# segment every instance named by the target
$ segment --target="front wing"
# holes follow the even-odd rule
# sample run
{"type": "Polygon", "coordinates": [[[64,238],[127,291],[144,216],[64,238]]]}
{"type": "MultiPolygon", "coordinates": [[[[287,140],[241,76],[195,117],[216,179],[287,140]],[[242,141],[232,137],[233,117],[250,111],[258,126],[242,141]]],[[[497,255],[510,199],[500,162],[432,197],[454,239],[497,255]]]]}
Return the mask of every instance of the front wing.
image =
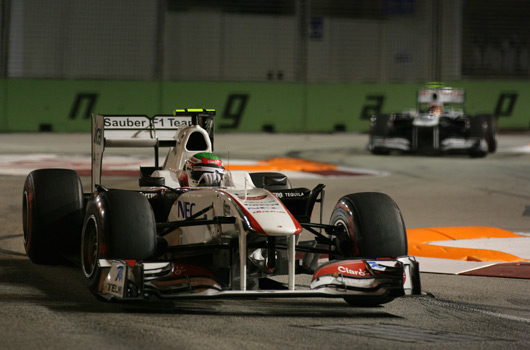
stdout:
{"type": "Polygon", "coordinates": [[[99,264],[102,272],[97,294],[108,300],[146,300],[152,297],[160,299],[219,298],[265,297],[270,298],[301,297],[323,297],[355,299],[362,303],[363,298],[372,297],[393,298],[405,295],[414,295],[421,294],[418,264],[413,257],[404,256],[394,260],[376,260],[356,259],[331,261],[317,269],[310,285],[305,286],[275,283],[273,289],[239,290],[223,290],[213,274],[204,268],[170,262],[144,263],[133,261],[99,259],[99,264]]]}

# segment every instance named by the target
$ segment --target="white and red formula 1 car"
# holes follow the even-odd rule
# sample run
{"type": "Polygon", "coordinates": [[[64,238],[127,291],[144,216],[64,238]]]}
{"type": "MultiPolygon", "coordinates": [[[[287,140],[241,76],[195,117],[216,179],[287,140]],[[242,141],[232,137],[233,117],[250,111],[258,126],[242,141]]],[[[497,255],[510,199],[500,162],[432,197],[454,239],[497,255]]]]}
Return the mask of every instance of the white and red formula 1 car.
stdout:
{"type": "Polygon", "coordinates": [[[292,188],[288,179],[280,173],[254,173],[225,170],[212,152],[215,111],[206,109],[175,110],[174,115],[140,116],[97,115],[92,117],[92,175],[90,192],[84,193],[78,173],[65,169],[42,169],[31,172],[25,181],[23,195],[23,220],[25,249],[30,259],[37,264],[59,263],[65,257],[81,266],[89,288],[98,297],[108,300],[144,300],[157,299],[248,297],[327,297],[342,298],[352,305],[379,305],[401,296],[421,293],[418,263],[408,255],[406,231],[400,210],[392,199],[381,193],[366,192],[345,195],[335,205],[328,225],[322,223],[323,184],[317,185],[314,189],[292,188]],[[152,147],[154,151],[154,166],[140,168],[139,190],[110,189],[103,186],[101,173],[104,150],[109,147],[152,147]],[[294,282],[298,273],[313,275],[310,284],[300,287],[294,282]],[[164,162],[160,166],[158,153],[161,147],[170,147],[164,162]],[[319,223],[311,221],[314,204],[320,205],[319,223]],[[306,241],[300,239],[302,232],[313,239],[306,241]],[[213,177],[204,174],[213,169],[213,177]]]}

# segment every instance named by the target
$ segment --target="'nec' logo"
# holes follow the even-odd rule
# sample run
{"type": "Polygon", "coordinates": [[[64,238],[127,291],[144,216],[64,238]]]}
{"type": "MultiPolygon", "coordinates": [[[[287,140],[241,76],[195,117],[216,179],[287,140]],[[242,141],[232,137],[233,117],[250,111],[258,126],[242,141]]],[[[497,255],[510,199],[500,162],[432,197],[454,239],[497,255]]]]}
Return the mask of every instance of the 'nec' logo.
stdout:
{"type": "Polygon", "coordinates": [[[193,215],[193,208],[195,205],[195,203],[191,203],[186,201],[184,202],[178,201],[178,217],[187,218],[193,215]]]}

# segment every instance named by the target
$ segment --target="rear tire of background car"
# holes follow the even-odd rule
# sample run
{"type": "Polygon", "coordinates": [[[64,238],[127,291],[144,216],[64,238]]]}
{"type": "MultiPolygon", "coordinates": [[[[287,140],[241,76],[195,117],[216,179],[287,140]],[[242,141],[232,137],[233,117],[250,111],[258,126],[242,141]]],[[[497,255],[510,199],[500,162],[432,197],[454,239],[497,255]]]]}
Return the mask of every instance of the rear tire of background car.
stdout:
{"type": "Polygon", "coordinates": [[[372,117],[369,134],[370,134],[368,149],[372,154],[377,155],[386,155],[390,154],[390,150],[386,148],[378,147],[374,146],[374,139],[379,138],[384,138],[388,137],[390,127],[389,125],[390,115],[377,115],[372,117]]]}
{"type": "Polygon", "coordinates": [[[25,181],[22,201],[24,246],[27,254],[31,261],[38,264],[56,264],[61,262],[64,255],[79,253],[79,247],[83,218],[84,205],[82,184],[78,175],[75,171],[66,169],[41,169],[30,172],[25,181]]]}
{"type": "Polygon", "coordinates": [[[143,260],[156,256],[157,242],[156,222],[153,211],[147,199],[140,193],[132,191],[116,190],[110,190],[99,194],[89,202],[82,230],[81,257],[82,270],[87,280],[90,291],[96,295],[101,278],[101,270],[98,264],[98,259],[143,260]]]}
{"type": "Polygon", "coordinates": [[[488,147],[488,152],[491,153],[495,153],[497,148],[497,120],[495,116],[491,115],[485,115],[481,116],[486,124],[486,140],[488,147]]]}
{"type": "MultiPolygon", "coordinates": [[[[346,195],[339,200],[332,213],[330,220],[330,225],[341,226],[344,230],[344,234],[336,237],[336,244],[338,255],[334,258],[345,259],[354,257],[371,258],[389,257],[394,258],[408,254],[407,238],[405,225],[400,211],[396,203],[386,194],[374,192],[366,192],[346,195]]],[[[361,299],[357,297],[345,297],[344,300],[353,306],[374,306],[392,301],[395,297],[391,295],[383,295],[381,296],[371,296],[361,299]]]]}
{"type": "Polygon", "coordinates": [[[488,135],[487,137],[488,129],[488,124],[486,119],[482,116],[475,116],[470,118],[470,137],[475,138],[477,141],[475,145],[470,149],[469,154],[472,158],[480,158],[486,156],[490,147],[488,143],[488,135]]]}

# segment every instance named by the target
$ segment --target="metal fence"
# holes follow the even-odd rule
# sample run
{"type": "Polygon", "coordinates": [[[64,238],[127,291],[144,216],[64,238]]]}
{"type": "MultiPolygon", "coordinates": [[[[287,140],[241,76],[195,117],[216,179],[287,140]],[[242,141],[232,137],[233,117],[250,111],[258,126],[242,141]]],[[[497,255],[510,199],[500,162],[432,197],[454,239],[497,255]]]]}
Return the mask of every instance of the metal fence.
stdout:
{"type": "Polygon", "coordinates": [[[77,0],[0,0],[0,78],[11,78],[207,81],[270,81],[326,83],[373,82],[421,82],[435,80],[484,79],[489,78],[530,79],[530,1],[526,0],[207,0],[77,0]]]}

